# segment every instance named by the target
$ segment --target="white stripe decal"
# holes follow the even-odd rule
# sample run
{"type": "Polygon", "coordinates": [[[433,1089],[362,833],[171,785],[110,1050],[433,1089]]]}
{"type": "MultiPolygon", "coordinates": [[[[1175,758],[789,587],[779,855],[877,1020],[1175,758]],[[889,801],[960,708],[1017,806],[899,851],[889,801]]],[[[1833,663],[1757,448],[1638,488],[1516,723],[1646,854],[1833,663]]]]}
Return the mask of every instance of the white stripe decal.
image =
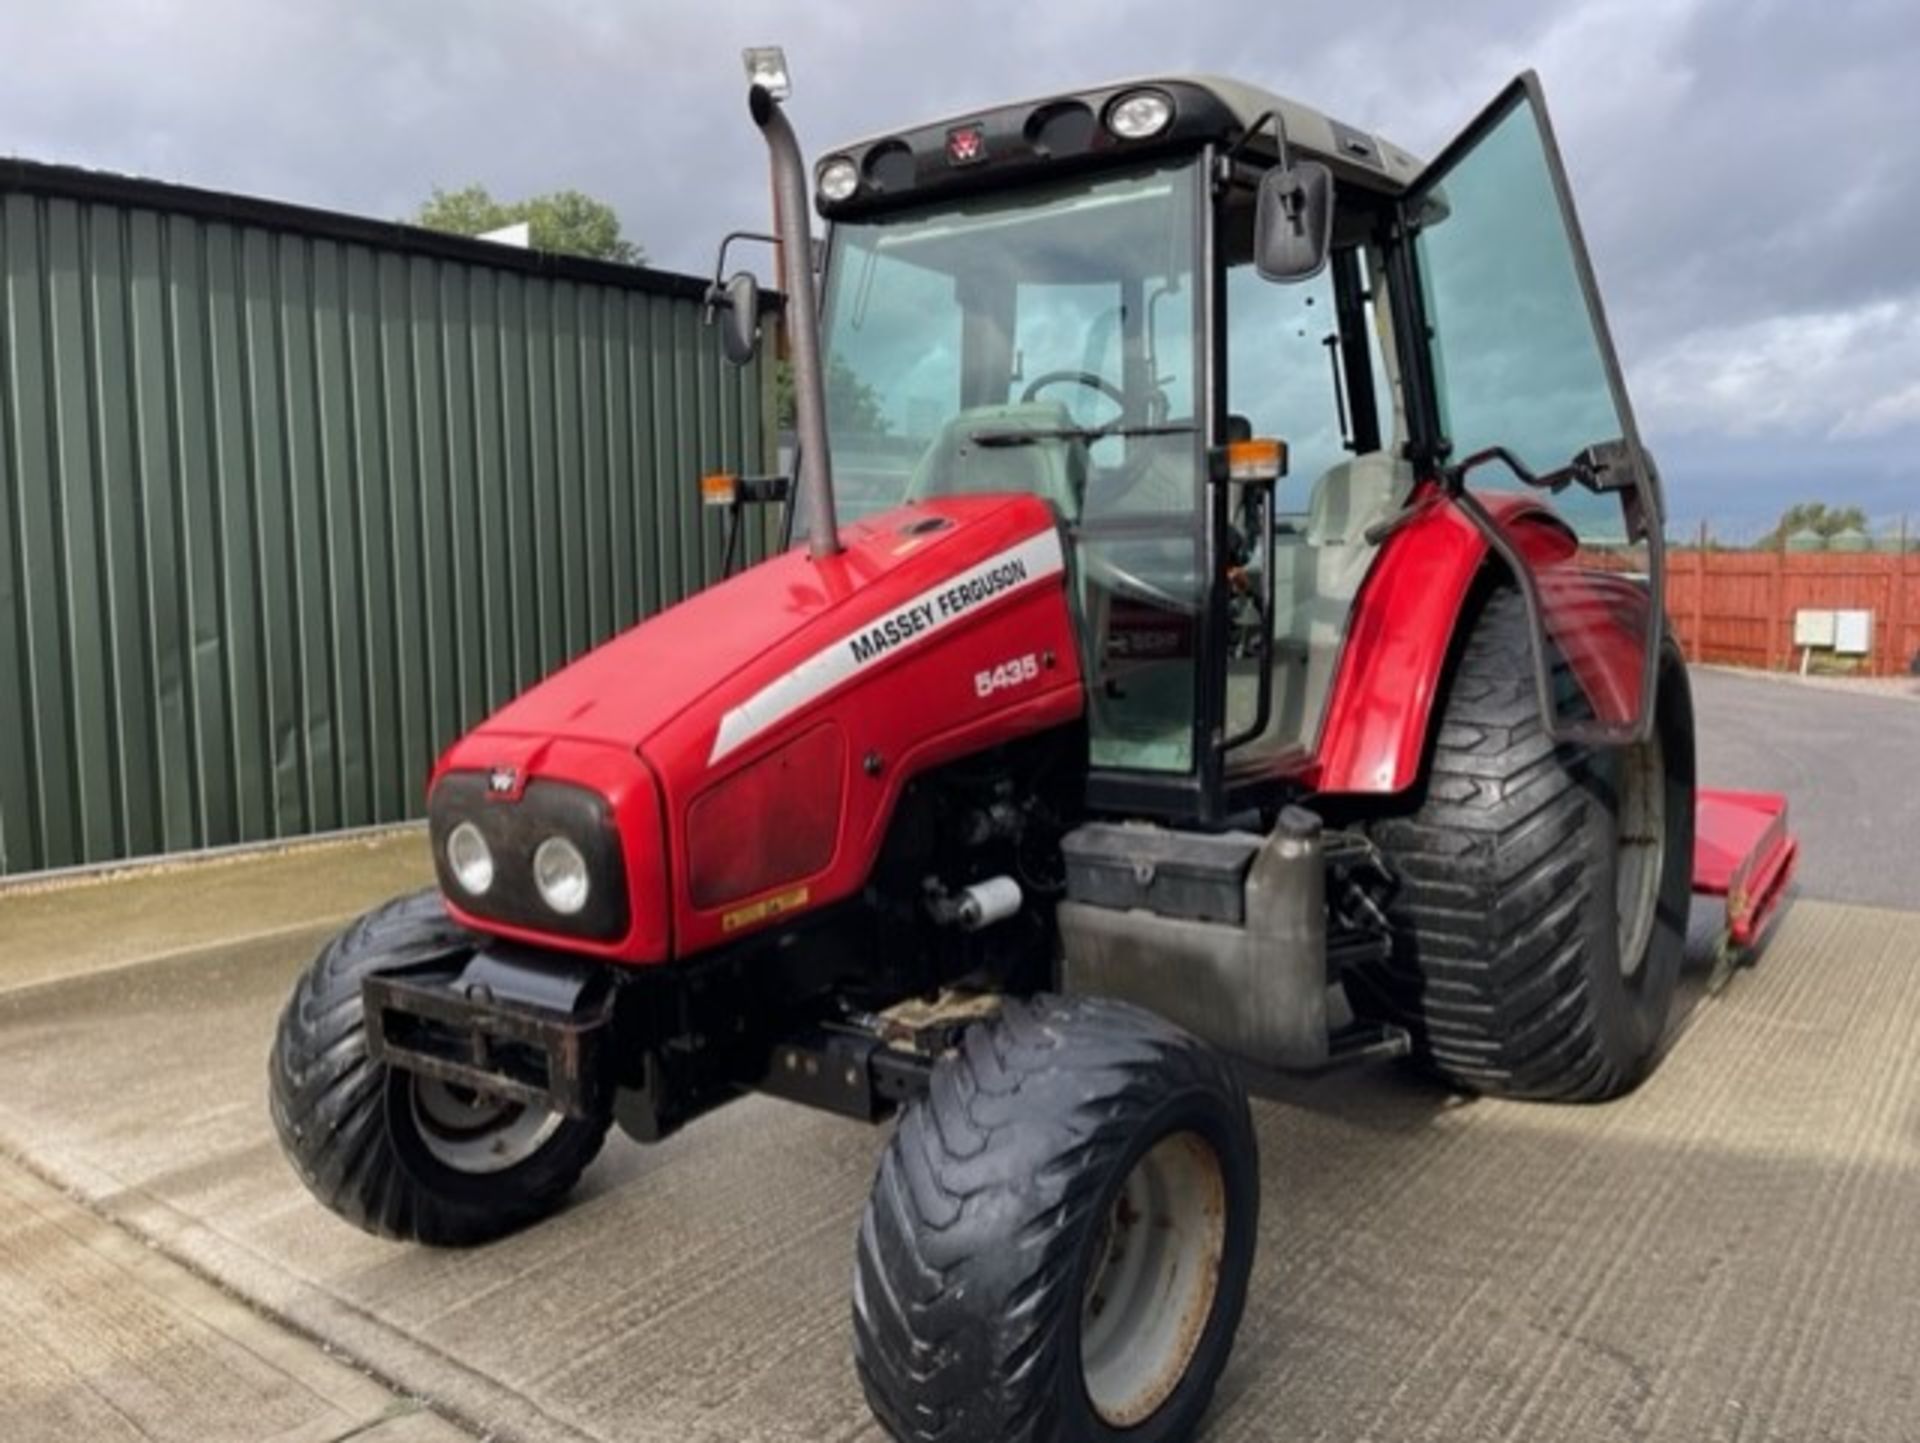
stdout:
{"type": "Polygon", "coordinates": [[[1058,534],[1051,528],[993,556],[961,574],[943,582],[818,651],[722,717],[709,761],[710,766],[771,726],[865,670],[917,646],[937,632],[1015,590],[1063,571],[1063,558],[1058,534]]]}

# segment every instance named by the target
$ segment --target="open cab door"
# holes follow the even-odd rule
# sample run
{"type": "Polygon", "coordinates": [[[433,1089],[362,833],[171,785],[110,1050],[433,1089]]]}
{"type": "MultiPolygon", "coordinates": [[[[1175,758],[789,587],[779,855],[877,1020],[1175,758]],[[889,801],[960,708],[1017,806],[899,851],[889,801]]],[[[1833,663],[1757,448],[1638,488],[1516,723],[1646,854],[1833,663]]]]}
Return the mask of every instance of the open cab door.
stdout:
{"type": "MultiPolygon", "coordinates": [[[[1436,475],[1510,569],[1524,596],[1532,627],[1535,681],[1545,726],[1557,741],[1613,746],[1640,743],[1653,735],[1664,629],[1664,505],[1657,473],[1641,442],[1538,78],[1528,71],[1503,90],[1418,178],[1403,200],[1402,225],[1411,239],[1410,280],[1425,327],[1408,360],[1427,374],[1429,454],[1417,458],[1426,474],[1436,475]]],[[[1783,797],[1702,789],[1696,797],[1693,890],[1727,899],[1723,951],[1736,956],[1756,948],[1782,902],[1798,859],[1783,797]]]]}
{"type": "Polygon", "coordinates": [[[1617,744],[1642,741],[1652,732],[1663,626],[1662,502],[1657,475],[1642,447],[1538,80],[1530,71],[1513,81],[1421,174],[1402,204],[1427,340],[1421,356],[1437,411],[1427,432],[1439,439],[1422,467],[1438,474],[1516,577],[1533,624],[1536,684],[1545,723],[1556,740],[1617,744]]]}

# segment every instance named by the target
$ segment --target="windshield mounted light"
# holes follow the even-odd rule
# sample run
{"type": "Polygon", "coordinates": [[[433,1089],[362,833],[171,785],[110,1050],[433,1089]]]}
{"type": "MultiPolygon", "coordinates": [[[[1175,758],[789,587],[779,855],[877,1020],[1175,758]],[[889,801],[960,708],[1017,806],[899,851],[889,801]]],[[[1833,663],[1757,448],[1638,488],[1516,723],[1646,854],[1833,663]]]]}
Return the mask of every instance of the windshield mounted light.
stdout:
{"type": "Polygon", "coordinates": [[[751,88],[762,88],[775,100],[784,101],[790,97],[791,91],[790,77],[782,48],[777,46],[767,47],[750,47],[742,50],[742,58],[751,88]]]}
{"type": "Polygon", "coordinates": [[[568,916],[579,913],[586,905],[591,890],[588,868],[584,855],[572,841],[555,834],[544,840],[536,850],[533,859],[534,880],[542,899],[554,912],[568,916]]]}
{"type": "Polygon", "coordinates": [[[471,820],[457,825],[448,836],[445,845],[447,863],[455,879],[463,890],[473,896],[483,896],[489,889],[494,879],[495,867],[490,847],[478,827],[471,820]]]}
{"type": "Polygon", "coordinates": [[[1173,108],[1171,98],[1156,90],[1140,90],[1121,95],[1108,109],[1106,123],[1109,130],[1119,138],[1128,140],[1145,139],[1160,133],[1171,121],[1173,108]]]}
{"type": "Polygon", "coordinates": [[[816,180],[816,187],[821,197],[829,203],[843,202],[854,194],[859,184],[859,173],[853,161],[844,155],[828,159],[820,166],[816,180]]]}

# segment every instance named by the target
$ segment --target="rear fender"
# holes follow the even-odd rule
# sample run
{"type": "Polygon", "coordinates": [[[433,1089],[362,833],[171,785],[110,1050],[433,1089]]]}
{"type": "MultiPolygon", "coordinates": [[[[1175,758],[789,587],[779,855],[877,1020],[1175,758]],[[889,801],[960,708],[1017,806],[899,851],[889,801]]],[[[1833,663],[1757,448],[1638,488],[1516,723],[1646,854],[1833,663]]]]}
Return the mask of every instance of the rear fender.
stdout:
{"type": "MultiPolygon", "coordinates": [[[[1412,516],[1387,539],[1356,600],[1348,637],[1331,690],[1318,753],[1302,779],[1320,793],[1387,795],[1408,790],[1419,778],[1435,710],[1445,686],[1449,660],[1489,568],[1503,566],[1472,518],[1431,485],[1412,499],[1412,516]]],[[[1571,562],[1578,542],[1551,509],[1529,497],[1500,495],[1483,501],[1527,560],[1537,568],[1571,562]]],[[[1569,659],[1590,696],[1637,696],[1640,680],[1638,643],[1603,635],[1569,659]]],[[[1625,578],[1568,568],[1560,587],[1592,587],[1595,606],[1602,609],[1625,578]]]]}

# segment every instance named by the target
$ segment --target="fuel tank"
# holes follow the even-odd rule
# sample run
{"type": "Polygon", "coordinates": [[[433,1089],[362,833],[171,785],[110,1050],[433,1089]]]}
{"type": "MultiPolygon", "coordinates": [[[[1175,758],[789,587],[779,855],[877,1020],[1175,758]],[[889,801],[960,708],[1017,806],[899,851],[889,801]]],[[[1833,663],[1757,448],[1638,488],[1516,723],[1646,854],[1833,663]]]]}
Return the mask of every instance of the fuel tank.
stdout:
{"type": "Polygon", "coordinates": [[[429,808],[438,849],[467,810],[477,809],[506,871],[530,868],[537,839],[513,837],[512,813],[534,782],[577,786],[605,798],[604,814],[619,843],[626,911],[594,937],[543,911],[539,890],[508,874],[494,897],[467,896],[441,857],[442,885],[456,914],[482,930],[638,963],[696,954],[854,893],[865,880],[901,788],[916,772],[1077,718],[1084,706],[1061,536],[1051,508],[1031,496],[950,497],[903,507],[843,528],[844,551],[816,562],[800,549],[781,554],[630,629],[535,686],[449,748],[436,769],[429,808]]]}

